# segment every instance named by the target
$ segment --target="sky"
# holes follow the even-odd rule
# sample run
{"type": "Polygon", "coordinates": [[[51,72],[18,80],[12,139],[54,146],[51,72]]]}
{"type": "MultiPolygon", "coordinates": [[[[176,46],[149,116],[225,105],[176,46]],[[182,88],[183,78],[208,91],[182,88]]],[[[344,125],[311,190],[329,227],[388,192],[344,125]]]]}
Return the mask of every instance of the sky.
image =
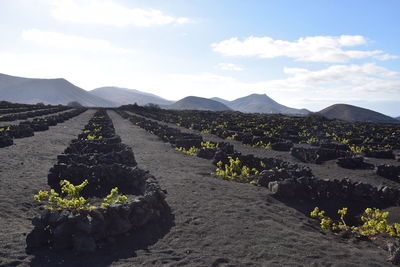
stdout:
{"type": "Polygon", "coordinates": [[[372,109],[394,117],[400,115],[400,1],[394,0],[236,0],[0,0],[0,73],[31,78],[64,78],[87,91],[104,86],[115,86],[135,89],[155,94],[170,100],[177,100],[186,96],[217,97],[231,100],[254,93],[266,94],[283,105],[317,111],[335,103],[346,103],[372,109]]]}

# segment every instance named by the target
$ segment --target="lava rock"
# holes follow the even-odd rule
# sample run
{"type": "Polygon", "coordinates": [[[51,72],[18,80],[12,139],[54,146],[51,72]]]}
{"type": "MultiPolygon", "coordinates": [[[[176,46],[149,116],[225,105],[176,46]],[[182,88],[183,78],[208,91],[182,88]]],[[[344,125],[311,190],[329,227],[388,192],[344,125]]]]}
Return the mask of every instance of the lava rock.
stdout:
{"type": "Polygon", "coordinates": [[[13,140],[10,136],[6,135],[0,135],[0,148],[1,148],[13,145],[13,140]]]}
{"type": "Polygon", "coordinates": [[[285,179],[287,180],[271,182],[268,185],[268,189],[275,195],[280,197],[291,198],[295,196],[296,194],[296,184],[295,180],[291,179],[285,179]]]}
{"type": "Polygon", "coordinates": [[[348,157],[338,158],[337,162],[336,162],[340,167],[350,169],[374,169],[375,165],[364,162],[364,157],[360,156],[355,156],[357,157],[348,157]]]}
{"type": "Polygon", "coordinates": [[[213,159],[216,153],[216,148],[201,148],[203,149],[199,149],[197,153],[197,157],[203,158],[206,159],[213,159]]]}
{"type": "Polygon", "coordinates": [[[382,164],[384,165],[378,165],[375,170],[376,174],[383,177],[397,181],[400,181],[400,166],[395,166],[387,164],[382,164]]]}
{"type": "Polygon", "coordinates": [[[272,150],[281,151],[291,151],[289,150],[293,147],[293,143],[290,141],[283,141],[281,142],[276,142],[271,144],[271,148],[272,150]]]}
{"type": "Polygon", "coordinates": [[[370,157],[377,158],[390,159],[394,159],[395,157],[393,150],[366,150],[365,152],[365,156],[370,157]]]}

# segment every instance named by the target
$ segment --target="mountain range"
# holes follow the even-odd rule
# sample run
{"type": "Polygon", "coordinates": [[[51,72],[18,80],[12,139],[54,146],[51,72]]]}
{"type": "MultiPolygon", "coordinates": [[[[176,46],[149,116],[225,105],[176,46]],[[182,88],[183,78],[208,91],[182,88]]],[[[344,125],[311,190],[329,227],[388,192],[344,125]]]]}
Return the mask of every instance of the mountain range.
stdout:
{"type": "Polygon", "coordinates": [[[63,104],[65,105],[73,101],[77,101],[85,106],[96,106],[111,107],[116,104],[96,96],[74,85],[68,81],[62,78],[52,79],[38,79],[17,77],[3,74],[0,74],[0,99],[3,100],[12,102],[34,104],[40,102],[47,104],[63,104]]]}
{"type": "MultiPolygon", "coordinates": [[[[193,96],[189,96],[175,102],[160,97],[156,95],[137,90],[110,86],[98,88],[88,91],[77,86],[62,78],[52,79],[42,79],[17,77],[4,74],[0,74],[0,100],[18,103],[24,103],[33,104],[41,102],[47,104],[67,104],[71,102],[76,101],[84,106],[93,107],[117,107],[122,105],[131,104],[145,105],[151,103],[156,104],[163,108],[176,109],[212,110],[213,111],[234,110],[249,113],[277,113],[295,115],[306,115],[310,113],[308,110],[291,108],[280,104],[264,94],[253,94],[230,101],[220,98],[215,97],[210,99],[193,96]]],[[[399,122],[399,118],[395,119],[380,113],[370,110],[354,106],[343,104],[336,104],[317,112],[325,117],[351,121],[399,122]]]]}
{"type": "Polygon", "coordinates": [[[219,98],[211,98],[224,104],[233,110],[242,112],[247,113],[276,113],[289,114],[306,115],[310,113],[310,111],[303,109],[297,109],[288,107],[278,103],[269,97],[265,94],[251,94],[251,95],[236,99],[237,100],[230,101],[219,98]]]}
{"type": "Polygon", "coordinates": [[[145,105],[151,103],[163,106],[169,105],[174,103],[174,101],[170,101],[153,94],[143,92],[138,90],[116,87],[100,87],[88,92],[94,95],[114,102],[117,106],[131,104],[135,103],[139,105],[145,105]]]}

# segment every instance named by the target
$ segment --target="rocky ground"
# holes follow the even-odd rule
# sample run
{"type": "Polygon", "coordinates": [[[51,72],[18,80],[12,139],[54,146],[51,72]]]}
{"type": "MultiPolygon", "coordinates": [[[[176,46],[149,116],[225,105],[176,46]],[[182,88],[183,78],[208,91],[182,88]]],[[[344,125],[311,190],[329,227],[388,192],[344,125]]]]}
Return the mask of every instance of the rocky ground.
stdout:
{"type": "MultiPolygon", "coordinates": [[[[388,253],[369,241],[357,242],[351,239],[345,239],[320,230],[318,222],[312,219],[298,207],[300,203],[282,202],[273,197],[266,188],[222,180],[211,175],[215,168],[210,161],[187,155],[177,151],[167,143],[126,121],[113,111],[109,111],[117,133],[121,138],[123,143],[132,147],[138,166],[148,171],[157,178],[162,188],[168,191],[166,200],[174,217],[173,225],[154,235],[154,239],[149,242],[138,243],[134,240],[141,239],[141,234],[126,236],[93,254],[77,255],[72,252],[60,252],[49,251],[31,255],[25,253],[25,236],[32,230],[31,220],[37,213],[37,205],[32,201],[32,197],[39,189],[48,189],[46,175],[58,156],[78,134],[93,114],[92,109],[60,125],[52,127],[48,131],[35,133],[33,137],[15,140],[15,145],[0,150],[0,266],[56,266],[243,266],[380,266],[391,265],[386,260],[388,253]]],[[[310,164],[316,176],[321,178],[348,177],[374,183],[382,183],[382,179],[368,171],[351,171],[339,168],[332,161],[320,165],[310,164]]],[[[275,152],[243,146],[235,143],[235,148],[244,153],[250,153],[262,156],[275,156],[294,161],[288,153],[275,152]]]]}

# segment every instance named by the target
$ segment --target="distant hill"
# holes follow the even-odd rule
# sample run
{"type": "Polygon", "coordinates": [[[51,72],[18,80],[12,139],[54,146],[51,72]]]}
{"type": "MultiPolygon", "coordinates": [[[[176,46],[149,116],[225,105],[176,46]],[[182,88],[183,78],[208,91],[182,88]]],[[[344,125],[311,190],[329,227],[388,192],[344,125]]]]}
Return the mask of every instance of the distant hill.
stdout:
{"type": "Polygon", "coordinates": [[[116,87],[102,87],[90,91],[90,93],[94,95],[102,98],[107,99],[119,105],[124,105],[137,103],[139,105],[145,105],[151,103],[156,104],[162,106],[168,105],[173,103],[173,102],[152,94],[143,92],[138,90],[116,87]]]}
{"type": "Polygon", "coordinates": [[[192,96],[188,96],[178,101],[173,104],[168,106],[169,109],[184,110],[205,110],[218,111],[231,110],[231,109],[222,103],[219,102],[211,99],[204,98],[192,96]]]}
{"type": "Polygon", "coordinates": [[[218,97],[214,97],[209,99],[214,100],[224,104],[224,105],[229,106],[229,105],[231,101],[226,100],[218,97]]]}
{"type": "Polygon", "coordinates": [[[232,101],[228,101],[220,98],[212,98],[215,100],[225,104],[229,107],[234,110],[243,112],[248,113],[272,113],[291,114],[306,115],[310,112],[305,109],[297,109],[288,107],[278,103],[269,97],[265,94],[251,94],[251,95],[237,99],[232,101]]]}
{"type": "Polygon", "coordinates": [[[47,104],[62,104],[66,105],[70,102],[76,101],[85,106],[94,106],[109,107],[116,106],[116,104],[112,102],[93,95],[62,78],[54,79],[44,79],[26,78],[10,76],[11,75],[0,74],[0,100],[3,100],[18,103],[34,104],[40,102],[47,104]]]}
{"type": "Polygon", "coordinates": [[[367,109],[351,105],[345,104],[334,104],[318,112],[318,114],[322,115],[328,118],[334,119],[338,119],[352,122],[355,121],[375,122],[386,123],[399,123],[399,121],[393,118],[377,112],[367,109]]]}

